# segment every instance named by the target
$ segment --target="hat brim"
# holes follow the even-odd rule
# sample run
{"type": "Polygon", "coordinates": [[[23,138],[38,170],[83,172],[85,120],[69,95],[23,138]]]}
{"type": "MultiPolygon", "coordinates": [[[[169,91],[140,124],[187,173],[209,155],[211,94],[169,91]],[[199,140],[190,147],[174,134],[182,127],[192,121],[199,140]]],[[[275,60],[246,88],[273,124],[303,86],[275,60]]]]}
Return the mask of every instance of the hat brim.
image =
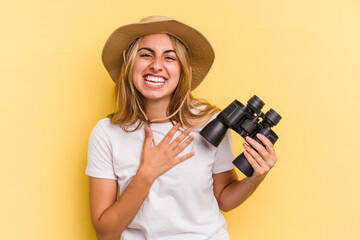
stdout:
{"type": "Polygon", "coordinates": [[[207,39],[197,30],[187,25],[175,20],[165,20],[154,22],[129,24],[118,28],[109,37],[104,47],[102,54],[102,60],[104,65],[114,82],[118,80],[123,62],[123,51],[126,50],[133,41],[138,38],[146,35],[160,33],[168,33],[174,36],[186,45],[190,53],[190,65],[192,68],[192,79],[191,90],[194,90],[198,86],[208,73],[213,63],[215,55],[213,49],[207,39]]]}

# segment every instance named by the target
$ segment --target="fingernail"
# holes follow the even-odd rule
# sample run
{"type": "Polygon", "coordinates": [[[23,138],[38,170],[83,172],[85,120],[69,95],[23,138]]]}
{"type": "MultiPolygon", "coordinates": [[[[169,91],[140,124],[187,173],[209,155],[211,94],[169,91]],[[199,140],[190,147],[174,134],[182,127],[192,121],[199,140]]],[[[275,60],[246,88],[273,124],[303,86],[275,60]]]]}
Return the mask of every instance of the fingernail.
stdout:
{"type": "Polygon", "coordinates": [[[258,133],[255,135],[259,138],[263,137],[263,135],[259,133],[258,133]]]}
{"type": "Polygon", "coordinates": [[[177,123],[176,126],[179,127],[180,125],[180,123],[177,123]]]}
{"type": "Polygon", "coordinates": [[[193,136],[189,136],[189,140],[193,140],[195,138],[193,136]]]}
{"type": "Polygon", "coordinates": [[[248,145],[244,143],[243,142],[243,147],[245,147],[245,149],[248,145]]]}
{"type": "Polygon", "coordinates": [[[251,138],[248,136],[246,136],[246,138],[245,138],[248,142],[251,138]]]}

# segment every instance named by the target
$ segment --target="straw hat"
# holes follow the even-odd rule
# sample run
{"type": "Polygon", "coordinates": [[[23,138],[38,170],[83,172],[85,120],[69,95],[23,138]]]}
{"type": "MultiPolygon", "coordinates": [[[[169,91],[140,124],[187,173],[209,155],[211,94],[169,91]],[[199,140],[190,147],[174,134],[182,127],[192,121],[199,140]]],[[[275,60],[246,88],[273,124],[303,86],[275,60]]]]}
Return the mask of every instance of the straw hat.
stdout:
{"type": "Polygon", "coordinates": [[[205,77],[210,69],[214,60],[214,52],[208,40],[197,30],[185,24],[165,16],[151,16],[146,18],[141,19],[139,23],[130,24],[120,27],[113,32],[108,39],[104,47],[102,54],[102,60],[104,65],[114,82],[119,78],[122,65],[124,61],[123,57],[123,53],[135,39],[146,35],[158,33],[167,33],[172,35],[179,39],[188,49],[190,56],[190,64],[192,68],[192,82],[191,89],[194,90],[201,82],[205,77]]]}

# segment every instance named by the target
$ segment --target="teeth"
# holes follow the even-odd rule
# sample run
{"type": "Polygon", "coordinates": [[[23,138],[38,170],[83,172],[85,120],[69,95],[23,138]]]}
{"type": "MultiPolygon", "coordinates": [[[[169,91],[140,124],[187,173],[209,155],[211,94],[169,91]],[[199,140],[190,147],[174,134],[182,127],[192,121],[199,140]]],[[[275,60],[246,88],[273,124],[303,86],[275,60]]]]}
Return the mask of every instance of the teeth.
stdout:
{"type": "Polygon", "coordinates": [[[165,79],[161,77],[150,76],[146,76],[145,79],[145,80],[154,82],[159,83],[164,83],[165,81],[165,79]]]}
{"type": "Polygon", "coordinates": [[[164,84],[162,83],[155,83],[146,81],[148,82],[146,83],[154,86],[159,86],[164,84]]]}

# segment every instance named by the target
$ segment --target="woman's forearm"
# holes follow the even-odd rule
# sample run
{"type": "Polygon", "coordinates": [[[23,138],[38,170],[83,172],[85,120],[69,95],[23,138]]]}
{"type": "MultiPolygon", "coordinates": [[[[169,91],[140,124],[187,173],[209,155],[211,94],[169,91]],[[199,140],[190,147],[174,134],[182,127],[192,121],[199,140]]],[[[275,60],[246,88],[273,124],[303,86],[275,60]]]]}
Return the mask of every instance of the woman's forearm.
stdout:
{"type": "Polygon", "coordinates": [[[227,211],[235,208],[245,201],[249,197],[251,196],[256,189],[265,178],[268,173],[274,166],[277,160],[277,157],[274,149],[273,144],[270,140],[261,134],[257,134],[258,139],[262,141],[263,145],[253,139],[249,137],[246,137],[246,141],[254,147],[252,148],[248,145],[244,143],[243,145],[245,149],[244,154],[246,158],[251,165],[254,170],[254,172],[251,177],[248,177],[240,181],[236,180],[229,183],[222,191],[218,198],[219,206],[222,210],[227,211]]]}
{"type": "Polygon", "coordinates": [[[104,211],[96,222],[93,223],[97,236],[99,240],[113,240],[120,236],[123,231],[130,223],[137,213],[143,202],[148,194],[152,184],[153,180],[149,178],[143,173],[138,171],[121,196],[117,200],[117,201],[104,211]]]}
{"type": "Polygon", "coordinates": [[[263,180],[264,179],[256,179],[256,180],[248,178],[245,178],[239,181],[235,181],[226,186],[220,195],[219,204],[220,209],[226,212],[231,210],[237,207],[241,204],[249,197],[250,197],[263,180]]]}

